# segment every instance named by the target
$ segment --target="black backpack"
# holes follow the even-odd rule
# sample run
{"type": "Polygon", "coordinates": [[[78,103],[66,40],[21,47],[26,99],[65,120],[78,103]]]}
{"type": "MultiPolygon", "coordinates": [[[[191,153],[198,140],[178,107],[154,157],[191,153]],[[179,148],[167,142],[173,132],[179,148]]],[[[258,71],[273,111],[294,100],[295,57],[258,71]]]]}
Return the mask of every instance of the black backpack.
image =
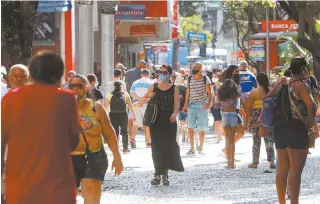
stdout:
{"type": "Polygon", "coordinates": [[[286,125],[290,122],[292,118],[290,101],[289,96],[289,85],[282,85],[282,86],[278,92],[277,95],[275,111],[274,116],[274,126],[282,126],[286,125]]]}
{"type": "Polygon", "coordinates": [[[114,93],[111,99],[110,104],[110,112],[113,113],[125,113],[127,111],[126,104],[126,100],[124,94],[120,93],[114,93]]]}

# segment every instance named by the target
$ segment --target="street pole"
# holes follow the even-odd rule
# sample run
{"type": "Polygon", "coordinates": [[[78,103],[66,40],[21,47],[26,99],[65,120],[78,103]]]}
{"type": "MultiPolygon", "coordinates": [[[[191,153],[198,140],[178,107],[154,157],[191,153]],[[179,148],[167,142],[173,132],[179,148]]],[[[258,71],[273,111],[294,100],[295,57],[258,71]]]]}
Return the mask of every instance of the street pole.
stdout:
{"type": "Polygon", "coordinates": [[[270,47],[269,30],[269,7],[267,4],[266,11],[266,70],[268,78],[270,78],[270,47]]]}
{"type": "Polygon", "coordinates": [[[115,25],[114,21],[114,17],[115,15],[117,2],[113,1],[101,1],[100,0],[99,5],[101,12],[101,44],[102,42],[101,49],[101,66],[101,85],[102,83],[101,90],[104,97],[107,97],[108,86],[108,82],[112,81],[113,77],[114,65],[114,25],[115,25]]]}
{"type": "Polygon", "coordinates": [[[93,7],[93,3],[94,2],[86,0],[88,1],[80,1],[78,2],[79,8],[79,67],[77,67],[77,73],[86,76],[91,73],[93,73],[93,68],[94,64],[93,53],[94,52],[93,45],[93,39],[94,41],[93,34],[93,22],[92,17],[93,19],[92,11],[93,7]]]}

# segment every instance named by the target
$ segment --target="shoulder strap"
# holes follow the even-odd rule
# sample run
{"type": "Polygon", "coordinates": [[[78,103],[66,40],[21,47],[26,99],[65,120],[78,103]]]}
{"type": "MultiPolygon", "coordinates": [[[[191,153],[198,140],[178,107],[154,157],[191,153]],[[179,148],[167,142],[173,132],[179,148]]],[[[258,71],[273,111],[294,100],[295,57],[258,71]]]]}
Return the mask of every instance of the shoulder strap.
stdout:
{"type": "Polygon", "coordinates": [[[88,145],[89,145],[86,138],[85,134],[82,128],[80,128],[81,130],[81,134],[87,146],[88,145]]]}
{"type": "Polygon", "coordinates": [[[188,79],[188,88],[190,88],[190,84],[192,77],[193,76],[189,76],[188,79]]]}
{"type": "Polygon", "coordinates": [[[300,119],[306,124],[305,120],[304,120],[302,115],[300,111],[297,107],[292,98],[290,94],[290,92],[288,92],[290,103],[293,108],[297,114],[300,119]]]}
{"type": "Polygon", "coordinates": [[[204,85],[206,85],[206,77],[208,76],[204,75],[203,75],[202,79],[203,78],[204,85]]]}

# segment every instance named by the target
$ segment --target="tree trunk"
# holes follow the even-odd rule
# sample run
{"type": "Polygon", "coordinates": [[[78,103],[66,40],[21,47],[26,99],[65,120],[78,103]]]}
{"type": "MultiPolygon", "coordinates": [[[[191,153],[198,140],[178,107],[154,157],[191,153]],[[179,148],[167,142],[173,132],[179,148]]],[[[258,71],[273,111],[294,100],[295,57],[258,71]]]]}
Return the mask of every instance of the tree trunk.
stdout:
{"type": "Polygon", "coordinates": [[[1,7],[2,14],[1,18],[2,24],[1,28],[2,34],[1,38],[2,48],[1,52],[5,60],[6,64],[5,66],[8,68],[13,65],[19,63],[23,64],[27,64],[32,54],[33,29],[36,18],[36,12],[38,5],[38,1],[17,1],[13,2],[7,1],[3,2],[2,0],[1,7]]]}
{"type": "Polygon", "coordinates": [[[181,39],[177,38],[175,40],[174,38],[173,44],[172,59],[172,65],[173,69],[179,71],[178,69],[179,69],[178,61],[179,57],[178,58],[179,54],[180,40],[181,39]]]}

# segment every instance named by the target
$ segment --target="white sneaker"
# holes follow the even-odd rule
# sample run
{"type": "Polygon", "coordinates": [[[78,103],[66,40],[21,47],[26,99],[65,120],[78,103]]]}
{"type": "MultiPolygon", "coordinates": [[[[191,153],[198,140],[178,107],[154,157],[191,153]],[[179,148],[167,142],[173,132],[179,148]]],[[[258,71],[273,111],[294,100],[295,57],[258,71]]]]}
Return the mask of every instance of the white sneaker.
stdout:
{"type": "Polygon", "coordinates": [[[191,150],[189,150],[186,154],[186,155],[191,156],[196,156],[196,152],[191,150]]]}

